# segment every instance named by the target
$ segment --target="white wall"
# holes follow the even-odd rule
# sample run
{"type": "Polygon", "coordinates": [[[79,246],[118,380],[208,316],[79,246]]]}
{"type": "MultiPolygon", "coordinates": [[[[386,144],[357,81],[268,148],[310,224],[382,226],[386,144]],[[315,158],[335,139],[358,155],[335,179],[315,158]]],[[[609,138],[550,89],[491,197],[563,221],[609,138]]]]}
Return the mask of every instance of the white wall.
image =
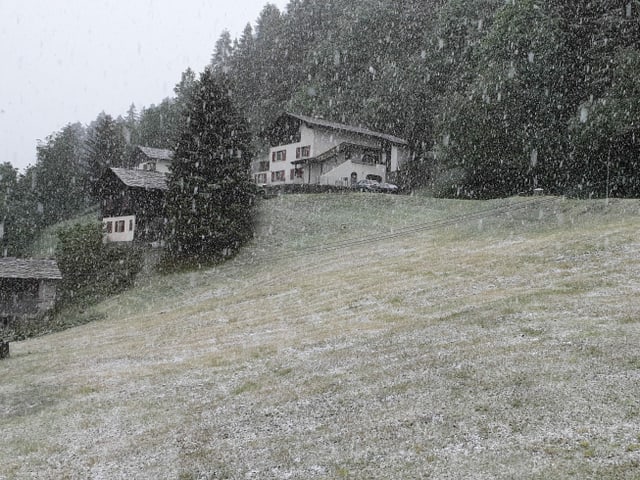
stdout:
{"type": "Polygon", "coordinates": [[[410,156],[408,146],[403,146],[393,145],[391,153],[391,171],[396,171],[407,161],[408,161],[410,156]]]}
{"type": "Polygon", "coordinates": [[[140,170],[148,170],[160,172],[165,173],[169,173],[170,169],[171,161],[169,160],[153,160],[155,161],[150,160],[150,161],[143,162],[136,166],[135,169],[140,170]],[[149,165],[151,165],[151,169],[148,168],[149,165]]]}
{"type": "MultiPolygon", "coordinates": [[[[293,183],[309,183],[309,172],[308,168],[301,164],[295,165],[292,162],[296,161],[296,149],[305,146],[310,146],[310,157],[314,156],[323,152],[314,145],[314,134],[313,130],[302,124],[301,131],[301,141],[297,143],[282,145],[270,148],[268,155],[269,167],[269,171],[267,174],[267,184],[272,185],[277,185],[293,183]],[[304,167],[305,171],[303,178],[295,178],[291,181],[290,171],[295,168],[300,169],[304,167]],[[274,152],[282,151],[286,150],[286,161],[272,161],[274,152]],[[282,171],[285,170],[285,177],[284,181],[272,181],[272,172],[282,171]]],[[[312,171],[312,179],[311,183],[318,183],[313,181],[314,175],[312,171]]]]}
{"type": "Polygon", "coordinates": [[[156,163],[156,171],[164,173],[169,173],[170,169],[169,168],[171,164],[171,161],[167,160],[157,160],[156,163]]]}
{"type": "MultiPolygon", "coordinates": [[[[331,185],[342,184],[344,178],[350,178],[351,173],[356,172],[359,180],[365,178],[369,174],[380,175],[384,180],[386,176],[386,169],[384,165],[365,165],[348,162],[344,162],[344,157],[340,155],[341,160],[336,165],[331,161],[323,166],[316,164],[291,164],[296,160],[296,149],[305,146],[310,146],[310,156],[315,157],[344,142],[360,145],[374,149],[380,149],[382,141],[376,138],[372,138],[345,131],[334,131],[320,127],[312,128],[302,122],[300,131],[301,142],[273,147],[268,151],[269,170],[266,183],[272,185],[295,183],[327,184],[331,185]],[[286,161],[272,161],[273,153],[286,150],[286,161]],[[295,167],[304,169],[303,177],[291,179],[290,173],[295,167]],[[285,177],[283,181],[272,181],[272,172],[285,171],[285,177]]],[[[408,152],[405,146],[392,145],[391,152],[391,171],[396,171],[402,163],[408,159],[408,152]]]]}
{"type": "Polygon", "coordinates": [[[380,164],[374,165],[366,165],[358,163],[354,163],[349,160],[342,163],[321,176],[319,183],[325,185],[349,186],[352,173],[356,172],[358,181],[365,179],[367,175],[377,175],[381,177],[384,182],[386,178],[386,167],[380,164]]]}
{"type": "Polygon", "coordinates": [[[106,240],[112,242],[131,242],[134,240],[135,228],[135,216],[123,216],[119,217],[107,217],[103,218],[103,226],[106,240]],[[124,231],[118,232],[117,233],[117,225],[124,225],[124,231]],[[111,223],[111,227],[109,229],[109,223],[111,223]],[[117,222],[124,222],[124,224],[117,222]]]}

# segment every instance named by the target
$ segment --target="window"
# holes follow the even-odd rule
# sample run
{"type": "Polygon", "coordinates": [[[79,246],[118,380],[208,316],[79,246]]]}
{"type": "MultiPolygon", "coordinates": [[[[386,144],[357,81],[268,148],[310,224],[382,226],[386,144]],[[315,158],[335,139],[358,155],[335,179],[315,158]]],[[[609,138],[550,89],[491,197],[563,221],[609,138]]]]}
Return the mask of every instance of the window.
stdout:
{"type": "Polygon", "coordinates": [[[303,178],[303,169],[302,169],[295,168],[290,170],[290,180],[293,180],[297,178],[303,178]]]}
{"type": "Polygon", "coordinates": [[[373,155],[369,153],[365,153],[362,157],[362,163],[367,164],[373,165],[375,162],[376,164],[375,159],[373,155]]]}
{"type": "Polygon", "coordinates": [[[106,232],[109,234],[113,232],[113,223],[111,221],[107,221],[106,224],[106,232]]]}
{"type": "Polygon", "coordinates": [[[268,160],[266,161],[260,161],[258,165],[258,171],[261,172],[268,171],[269,169],[269,164],[268,160]]]}
{"type": "Polygon", "coordinates": [[[284,182],[286,179],[285,170],[279,170],[281,171],[276,171],[272,172],[272,176],[271,181],[274,182],[284,182]]]}
{"type": "Polygon", "coordinates": [[[133,231],[134,227],[134,223],[133,219],[130,219],[129,222],[129,231],[133,231]]]}
{"type": "Polygon", "coordinates": [[[125,232],[125,221],[123,220],[119,220],[115,222],[115,232],[117,233],[121,233],[125,232]]]}
{"type": "Polygon", "coordinates": [[[272,162],[281,161],[285,161],[286,159],[286,150],[278,150],[280,151],[276,151],[272,152],[272,162]]]}
{"type": "Polygon", "coordinates": [[[310,146],[305,146],[301,147],[297,147],[296,150],[296,159],[305,158],[311,157],[310,156],[310,146]]]}
{"type": "Polygon", "coordinates": [[[267,181],[267,174],[265,173],[260,173],[255,175],[255,182],[258,184],[265,184],[267,181]]]}

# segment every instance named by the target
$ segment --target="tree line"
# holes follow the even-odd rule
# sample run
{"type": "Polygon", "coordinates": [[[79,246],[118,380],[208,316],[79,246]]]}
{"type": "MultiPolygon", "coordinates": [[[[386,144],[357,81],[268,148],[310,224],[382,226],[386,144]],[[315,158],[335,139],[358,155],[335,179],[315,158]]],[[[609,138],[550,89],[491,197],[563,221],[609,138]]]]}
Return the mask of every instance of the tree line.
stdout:
{"type": "Polygon", "coordinates": [[[478,198],[506,196],[541,188],[551,193],[587,197],[640,196],[640,178],[637,173],[640,153],[640,1],[577,0],[572,2],[552,0],[427,0],[290,0],[285,13],[267,4],[254,26],[248,25],[239,39],[232,41],[225,32],[216,45],[211,64],[232,75],[238,100],[257,137],[283,109],[353,124],[361,124],[408,139],[415,158],[407,167],[408,183],[430,183],[438,195],[478,198]]]}
{"type": "Polygon", "coordinates": [[[96,207],[98,202],[95,186],[105,170],[111,167],[133,167],[135,148],[140,145],[174,149],[178,130],[183,123],[183,109],[190,91],[196,83],[196,74],[188,68],[174,89],[175,97],[163,99],[159,104],[146,107],[139,111],[133,103],[124,116],[113,116],[102,111],[90,125],[71,122],[36,145],[36,163],[20,172],[8,162],[0,164],[0,247],[2,256],[27,256],[31,254],[31,243],[42,230],[61,221],[70,219],[96,207]]]}
{"type": "MultiPolygon", "coordinates": [[[[430,186],[436,195],[475,198],[506,196],[541,188],[550,193],[589,197],[640,196],[638,169],[640,148],[640,1],[576,0],[572,2],[542,0],[291,0],[283,12],[269,3],[235,40],[225,30],[214,46],[208,71],[223,86],[234,111],[247,122],[240,157],[246,165],[248,152],[260,153],[267,128],[282,111],[289,111],[367,127],[407,138],[414,156],[402,171],[407,186],[430,186]]],[[[190,122],[194,96],[206,81],[188,68],[174,89],[174,96],[138,111],[133,104],[125,115],[115,118],[102,112],[88,127],[72,122],[37,145],[37,162],[20,175],[8,162],[0,166],[0,201],[3,248],[16,255],[28,248],[28,241],[38,229],[74,215],[95,203],[91,187],[106,167],[130,166],[132,149],[138,144],[181,151],[180,140],[186,141],[185,124],[190,122]]],[[[228,175],[228,170],[215,166],[209,174],[228,175]]],[[[228,158],[199,149],[204,158],[228,158]]]]}

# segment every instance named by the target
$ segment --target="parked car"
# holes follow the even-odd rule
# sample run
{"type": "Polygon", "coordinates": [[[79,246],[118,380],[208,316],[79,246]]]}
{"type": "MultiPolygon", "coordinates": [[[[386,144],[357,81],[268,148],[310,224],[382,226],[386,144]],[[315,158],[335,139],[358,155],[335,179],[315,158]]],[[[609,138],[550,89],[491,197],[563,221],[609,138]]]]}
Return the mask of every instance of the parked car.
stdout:
{"type": "Polygon", "coordinates": [[[361,192],[380,192],[379,187],[380,183],[376,181],[368,179],[364,179],[355,183],[353,186],[354,189],[361,192]]]}
{"type": "Polygon", "coordinates": [[[398,186],[394,184],[384,182],[380,182],[378,186],[379,191],[384,193],[388,193],[397,194],[398,192],[398,186]]]}
{"type": "Polygon", "coordinates": [[[354,184],[353,188],[361,192],[393,193],[398,193],[398,187],[394,184],[389,183],[385,182],[380,182],[370,179],[364,179],[359,181],[354,184]]]}

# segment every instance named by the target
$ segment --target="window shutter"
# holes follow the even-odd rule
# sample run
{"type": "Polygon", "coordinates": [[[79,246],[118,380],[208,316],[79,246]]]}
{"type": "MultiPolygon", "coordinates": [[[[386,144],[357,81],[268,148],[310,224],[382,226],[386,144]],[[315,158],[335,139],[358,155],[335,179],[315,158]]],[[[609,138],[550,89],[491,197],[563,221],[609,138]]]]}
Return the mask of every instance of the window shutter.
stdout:
{"type": "Polygon", "coordinates": [[[276,160],[276,152],[274,152],[276,151],[272,152],[272,162],[275,162],[276,160]]]}

